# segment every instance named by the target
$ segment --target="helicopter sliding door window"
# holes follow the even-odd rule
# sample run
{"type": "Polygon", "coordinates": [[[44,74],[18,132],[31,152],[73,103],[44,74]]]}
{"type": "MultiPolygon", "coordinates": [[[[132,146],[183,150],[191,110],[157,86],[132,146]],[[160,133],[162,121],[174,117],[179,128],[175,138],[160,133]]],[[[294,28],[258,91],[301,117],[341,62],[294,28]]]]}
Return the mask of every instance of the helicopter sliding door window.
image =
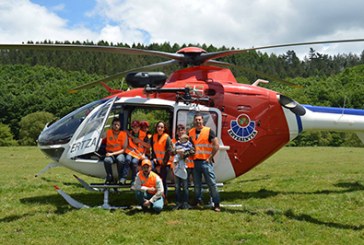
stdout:
{"type": "Polygon", "coordinates": [[[103,131],[104,126],[109,116],[110,111],[117,97],[115,97],[102,105],[96,108],[89,114],[81,125],[79,129],[76,133],[73,141],[69,150],[68,154],[71,158],[87,154],[92,153],[96,151],[100,143],[103,131]]]}

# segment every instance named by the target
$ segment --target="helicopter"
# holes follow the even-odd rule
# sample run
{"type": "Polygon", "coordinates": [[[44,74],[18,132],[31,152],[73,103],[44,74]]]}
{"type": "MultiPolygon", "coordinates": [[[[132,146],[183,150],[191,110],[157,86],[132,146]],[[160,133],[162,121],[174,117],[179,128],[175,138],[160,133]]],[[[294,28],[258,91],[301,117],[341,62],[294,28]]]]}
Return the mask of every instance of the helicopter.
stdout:
{"type": "MultiPolygon", "coordinates": [[[[176,137],[177,125],[182,124],[186,126],[187,130],[193,127],[193,118],[196,113],[202,114],[206,126],[214,130],[219,140],[219,150],[214,159],[214,168],[217,182],[222,183],[240,176],[257,166],[305,131],[318,130],[350,131],[356,133],[362,142],[364,142],[364,109],[336,108],[301,104],[294,100],[278,92],[259,86],[259,84],[269,82],[259,79],[252,84],[242,84],[238,82],[229,68],[230,64],[216,59],[237,54],[241,54],[251,51],[296,46],[350,42],[363,42],[363,39],[323,41],[274,45],[243,49],[209,52],[197,47],[185,47],[174,53],[130,48],[97,46],[27,44],[23,45],[7,44],[0,45],[0,49],[38,49],[87,51],[120,54],[158,56],[169,60],[125,71],[75,88],[69,91],[74,92],[100,84],[111,93],[108,97],[86,104],[57,121],[46,124],[38,139],[38,146],[43,153],[54,161],[38,174],[59,165],[88,176],[105,179],[106,175],[102,159],[99,153],[104,133],[108,129],[113,118],[119,118],[122,130],[127,130],[136,114],[154,114],[163,115],[168,125],[171,138],[176,137]],[[125,91],[107,87],[106,82],[123,77],[132,89],[125,91]],[[177,64],[182,67],[168,76],[161,72],[149,71],[149,70],[177,64]]],[[[119,186],[91,185],[76,177],[87,190],[102,190],[105,196],[102,208],[111,208],[108,202],[109,188],[115,188],[119,186]]],[[[56,187],[57,191],[74,207],[80,208],[88,206],[78,202],[56,187]]]]}

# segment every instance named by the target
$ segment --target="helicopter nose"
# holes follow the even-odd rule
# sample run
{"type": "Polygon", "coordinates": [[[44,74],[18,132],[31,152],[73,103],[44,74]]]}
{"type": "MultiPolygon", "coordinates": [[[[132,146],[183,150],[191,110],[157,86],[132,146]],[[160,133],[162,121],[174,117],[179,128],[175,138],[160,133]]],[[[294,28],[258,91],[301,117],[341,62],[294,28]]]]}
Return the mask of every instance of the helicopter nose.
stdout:
{"type": "Polygon", "coordinates": [[[60,146],[49,146],[51,147],[44,148],[40,148],[41,151],[47,156],[53,160],[57,162],[58,162],[64,151],[64,148],[60,146]]]}

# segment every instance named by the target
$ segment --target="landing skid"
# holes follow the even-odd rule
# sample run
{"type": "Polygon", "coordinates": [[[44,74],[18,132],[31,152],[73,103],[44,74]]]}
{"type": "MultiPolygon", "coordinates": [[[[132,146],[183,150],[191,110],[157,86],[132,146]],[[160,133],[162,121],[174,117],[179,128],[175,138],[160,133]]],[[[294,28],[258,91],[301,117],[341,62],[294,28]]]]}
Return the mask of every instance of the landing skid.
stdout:
{"type": "MultiPolygon", "coordinates": [[[[111,190],[117,191],[118,188],[123,188],[127,187],[124,185],[120,185],[114,184],[116,185],[96,184],[89,184],[80,178],[75,175],[74,176],[81,184],[85,189],[94,192],[103,192],[104,196],[103,203],[101,206],[97,206],[97,208],[100,208],[108,210],[125,209],[131,208],[128,206],[111,206],[109,203],[109,194],[111,190]]],[[[54,186],[56,190],[66,201],[69,204],[73,207],[77,209],[87,208],[91,208],[91,207],[87,205],[76,200],[69,195],[63,191],[57,186],[54,186]]]]}
{"type": "Polygon", "coordinates": [[[44,173],[48,170],[55,167],[62,166],[57,162],[52,162],[54,163],[50,163],[44,168],[36,174],[35,173],[35,177],[37,177],[44,173]]]}

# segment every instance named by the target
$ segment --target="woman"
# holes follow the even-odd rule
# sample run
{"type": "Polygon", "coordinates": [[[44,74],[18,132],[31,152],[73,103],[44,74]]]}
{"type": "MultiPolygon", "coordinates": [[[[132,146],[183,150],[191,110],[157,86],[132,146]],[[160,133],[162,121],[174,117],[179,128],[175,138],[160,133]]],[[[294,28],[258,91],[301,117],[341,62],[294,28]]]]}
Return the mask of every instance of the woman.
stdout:
{"type": "Polygon", "coordinates": [[[173,149],[171,139],[167,132],[167,128],[165,123],[162,121],[158,121],[155,127],[155,132],[152,138],[152,157],[154,165],[154,171],[158,173],[162,179],[164,189],[165,201],[167,200],[167,184],[166,179],[167,181],[167,176],[170,170],[170,166],[171,162],[169,161],[171,153],[173,149]]]}

